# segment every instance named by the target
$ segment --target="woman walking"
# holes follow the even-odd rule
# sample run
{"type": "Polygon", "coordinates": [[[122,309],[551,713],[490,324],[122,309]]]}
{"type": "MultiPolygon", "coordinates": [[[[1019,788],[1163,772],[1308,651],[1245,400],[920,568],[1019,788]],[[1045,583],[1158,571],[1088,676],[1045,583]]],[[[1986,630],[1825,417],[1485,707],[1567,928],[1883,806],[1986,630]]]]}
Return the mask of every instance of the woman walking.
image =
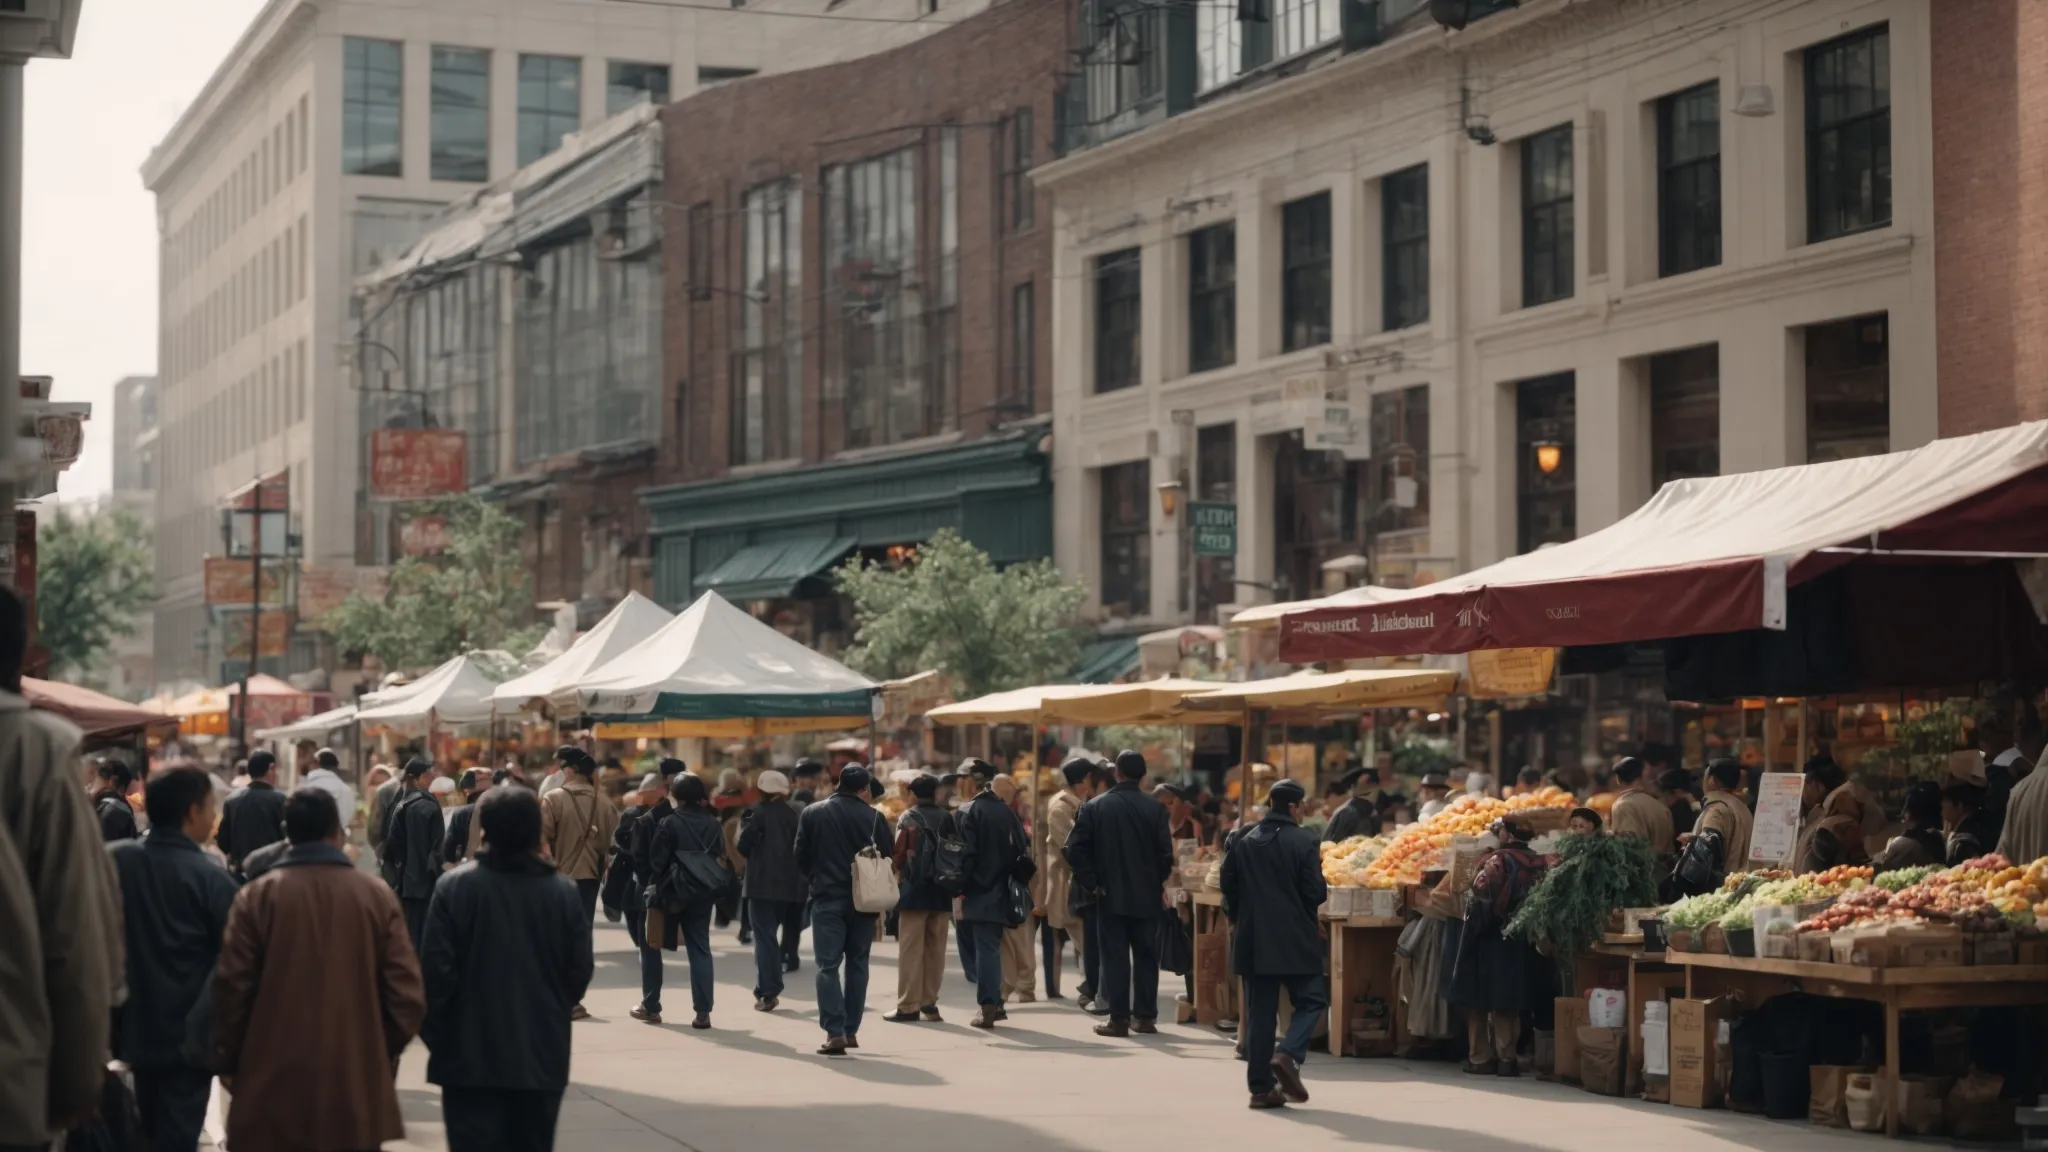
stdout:
{"type": "MultiPolygon", "coordinates": [[[[704,781],[692,772],[679,772],[670,782],[670,799],[675,809],[656,829],[649,853],[649,865],[657,877],[670,867],[678,852],[703,852],[718,860],[724,858],[725,844],[720,819],[713,813],[704,781]]],[[[710,1029],[714,987],[714,963],[708,940],[715,900],[701,898],[673,916],[664,916],[660,936],[662,949],[676,950],[679,939],[688,959],[694,1016],[691,1028],[710,1029]]]]}

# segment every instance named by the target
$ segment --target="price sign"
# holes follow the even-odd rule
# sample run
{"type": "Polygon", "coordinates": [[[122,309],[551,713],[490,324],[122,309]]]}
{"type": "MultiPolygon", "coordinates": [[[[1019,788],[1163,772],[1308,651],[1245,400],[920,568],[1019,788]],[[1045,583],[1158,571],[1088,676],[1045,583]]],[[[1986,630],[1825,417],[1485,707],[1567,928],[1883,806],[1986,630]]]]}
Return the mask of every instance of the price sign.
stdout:
{"type": "Polygon", "coordinates": [[[1805,778],[1804,773],[1766,772],[1760,779],[1749,856],[1750,865],[1773,866],[1788,861],[1793,853],[1798,837],[1805,778]]]}

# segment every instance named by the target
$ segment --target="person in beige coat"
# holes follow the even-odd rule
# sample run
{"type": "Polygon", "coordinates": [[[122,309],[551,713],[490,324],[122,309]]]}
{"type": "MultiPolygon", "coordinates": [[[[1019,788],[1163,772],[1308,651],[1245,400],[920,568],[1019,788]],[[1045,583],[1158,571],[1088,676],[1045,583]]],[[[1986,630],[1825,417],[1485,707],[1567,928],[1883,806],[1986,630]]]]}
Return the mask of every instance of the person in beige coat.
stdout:
{"type": "MultiPolygon", "coordinates": [[[[594,918],[604,870],[620,814],[619,807],[595,788],[596,762],[583,748],[564,744],[556,754],[563,767],[563,784],[539,797],[542,814],[541,850],[560,873],[574,881],[587,918],[594,918]]],[[[572,1019],[588,1019],[588,1011],[579,1002],[572,1011],[572,1019]]]]}
{"type": "MultiPolygon", "coordinates": [[[[1061,972],[1060,934],[1073,941],[1078,959],[1085,945],[1083,918],[1069,909],[1072,871],[1062,852],[1081,806],[1092,793],[1091,781],[1095,766],[1088,760],[1077,758],[1068,760],[1060,769],[1066,786],[1047,802],[1044,837],[1044,888],[1042,906],[1046,927],[1045,965],[1048,996],[1058,998],[1061,972]]],[[[1082,1001],[1092,998],[1095,990],[1084,981],[1076,990],[1082,1001]]]]}
{"type": "Polygon", "coordinates": [[[1634,757],[1624,757],[1614,766],[1614,778],[1624,789],[1614,804],[1609,820],[1614,835],[1635,835],[1647,841],[1656,856],[1670,856],[1675,850],[1674,826],[1670,808],[1656,793],[1642,761],[1634,757]]]}
{"type": "Polygon", "coordinates": [[[1701,810],[1692,829],[1683,839],[1688,840],[1693,836],[1711,829],[1720,833],[1723,849],[1723,872],[1746,871],[1753,824],[1753,814],[1740,794],[1743,775],[1741,765],[1735,759],[1721,758],[1713,761],[1708,768],[1701,810]]]}
{"type": "MultiPolygon", "coordinates": [[[[1027,915],[1023,923],[1003,930],[1001,945],[1004,999],[1022,1003],[1036,1002],[1036,962],[1033,952],[1033,935],[1037,925],[1037,917],[1027,915]]],[[[1011,776],[997,776],[990,786],[998,799],[1015,811],[1018,806],[1018,787],[1011,776]]],[[[1027,814],[1019,813],[1020,821],[1027,814]]]]}

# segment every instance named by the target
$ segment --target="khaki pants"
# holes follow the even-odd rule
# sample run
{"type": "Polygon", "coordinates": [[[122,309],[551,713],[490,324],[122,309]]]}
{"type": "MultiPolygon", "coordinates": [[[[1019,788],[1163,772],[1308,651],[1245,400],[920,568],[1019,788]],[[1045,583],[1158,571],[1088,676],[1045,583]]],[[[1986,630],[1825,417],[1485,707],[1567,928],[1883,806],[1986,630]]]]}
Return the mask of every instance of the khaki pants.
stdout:
{"type": "Polygon", "coordinates": [[[1468,1037],[1468,1060],[1474,1064],[1485,1064],[1489,1059],[1514,1060],[1518,1048],[1521,1022],[1519,1012],[1488,1012],[1484,1010],[1468,1008],[1466,1017],[1468,1037]]]}
{"type": "Polygon", "coordinates": [[[1001,940],[1003,988],[1006,995],[1013,993],[1033,994],[1035,990],[1036,974],[1036,959],[1033,953],[1033,933],[1037,920],[1028,916],[1023,924],[1003,930],[1001,940]]]}
{"type": "Polygon", "coordinates": [[[899,961],[898,970],[898,1013],[915,1013],[926,1007],[935,1006],[945,967],[950,912],[946,910],[901,910],[898,914],[899,961]]]}

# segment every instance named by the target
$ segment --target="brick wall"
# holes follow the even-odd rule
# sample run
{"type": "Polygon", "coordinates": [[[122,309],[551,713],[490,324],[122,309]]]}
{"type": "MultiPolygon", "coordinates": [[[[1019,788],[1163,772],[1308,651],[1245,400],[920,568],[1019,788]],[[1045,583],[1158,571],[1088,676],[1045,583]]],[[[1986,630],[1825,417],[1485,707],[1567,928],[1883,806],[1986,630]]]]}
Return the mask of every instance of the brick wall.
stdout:
{"type": "Polygon", "coordinates": [[[944,124],[958,125],[958,386],[949,423],[971,439],[1002,420],[1046,409],[1050,401],[1051,206],[1034,192],[1033,225],[1013,229],[1003,188],[1017,110],[1031,109],[1033,163],[1051,159],[1056,97],[1074,24],[1074,0],[1005,0],[980,15],[895,50],[824,68],[759,77],[702,92],[663,110],[666,158],[664,239],[665,291],[666,445],[658,466],[663,483],[721,476],[732,464],[732,363],[743,312],[744,193],[770,181],[793,177],[802,191],[801,459],[813,463],[837,452],[845,416],[825,387],[827,307],[838,307],[822,265],[821,195],[825,169],[920,145],[917,206],[921,263],[936,232],[936,135],[944,124]],[[1012,291],[1026,282],[1034,287],[1033,379],[1027,395],[1010,385],[1012,291]],[[694,253],[688,206],[704,205],[710,220],[708,257],[694,253]],[[711,289],[690,285],[693,265],[711,267],[711,289]]]}
{"type": "Polygon", "coordinates": [[[1942,0],[1931,7],[1931,42],[1938,354],[1939,428],[1944,437],[2048,417],[2048,4],[2035,0],[1942,0]]]}

